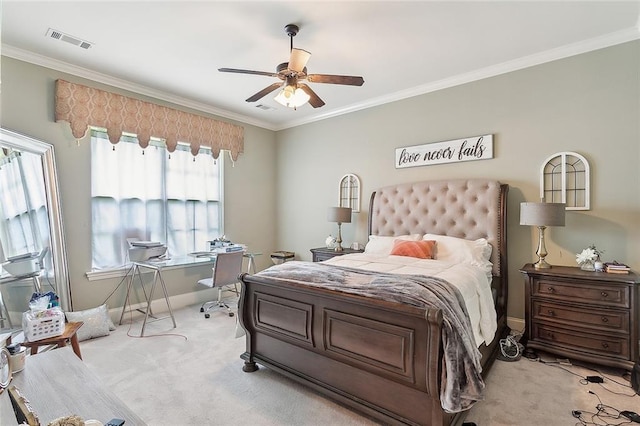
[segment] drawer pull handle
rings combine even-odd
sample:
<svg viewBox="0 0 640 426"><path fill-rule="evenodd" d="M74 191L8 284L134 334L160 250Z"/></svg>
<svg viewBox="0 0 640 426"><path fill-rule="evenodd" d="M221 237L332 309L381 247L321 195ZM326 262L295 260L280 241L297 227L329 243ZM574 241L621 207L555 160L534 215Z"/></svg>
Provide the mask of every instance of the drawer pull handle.
<svg viewBox="0 0 640 426"><path fill-rule="evenodd" d="M602 317L601 318L602 322L607 323L608 323L608 317L604 316Z"/></svg>
<svg viewBox="0 0 640 426"><path fill-rule="evenodd" d="M548 292L551 293L555 293L555 288L553 287L548 287Z"/></svg>
<svg viewBox="0 0 640 426"><path fill-rule="evenodd" d="M609 347L608 343L604 342L602 342L602 346L604 349L608 349Z"/></svg>
<svg viewBox="0 0 640 426"><path fill-rule="evenodd" d="M552 332L548 332L546 333L548 338L548 339L553 340L554 340L554 334Z"/></svg>
<svg viewBox="0 0 640 426"><path fill-rule="evenodd" d="M604 298L608 297L608 293L603 291L602 293L601 291L601 296Z"/></svg>
<svg viewBox="0 0 640 426"><path fill-rule="evenodd" d="M548 311L548 315L552 317L556 315L555 314L554 310L550 309Z"/></svg>

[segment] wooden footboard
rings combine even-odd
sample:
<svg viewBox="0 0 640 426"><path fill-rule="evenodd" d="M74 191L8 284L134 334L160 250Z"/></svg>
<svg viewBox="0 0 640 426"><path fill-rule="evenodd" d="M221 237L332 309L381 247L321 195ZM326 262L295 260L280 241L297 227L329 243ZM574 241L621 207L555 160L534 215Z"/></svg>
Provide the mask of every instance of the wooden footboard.
<svg viewBox="0 0 640 426"><path fill-rule="evenodd" d="M438 310L426 310L348 294L338 294L321 289L280 283L256 276L244 274L239 313L240 321L247 334L247 348L242 357L245 361L245 371L254 371L258 362L366 414L389 423L432 425L448 424L439 399L440 368L442 359L441 336L442 313Z"/></svg>

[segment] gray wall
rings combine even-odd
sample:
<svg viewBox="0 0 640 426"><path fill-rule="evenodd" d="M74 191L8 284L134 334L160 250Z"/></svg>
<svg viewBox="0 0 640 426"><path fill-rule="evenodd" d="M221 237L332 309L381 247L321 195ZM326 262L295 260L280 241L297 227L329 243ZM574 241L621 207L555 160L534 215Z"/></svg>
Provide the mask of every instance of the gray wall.
<svg viewBox="0 0 640 426"><path fill-rule="evenodd" d="M98 306L116 287L121 279L95 280L90 282L85 275L91 269L91 250L90 231L91 221L90 198L90 146L88 137L77 143L73 136L68 123L54 123L54 100L55 80L59 78L142 99L183 110L187 109L59 72L2 56L1 71L2 75L1 126L53 144L57 163L69 266L72 297L75 310ZM225 164L225 185L224 189L225 213L225 234L232 240L248 244L252 250L268 254L275 249L276 233L276 183L275 179L276 145L274 132L243 124L245 131L245 151L234 165L228 160ZM170 295L189 294L200 289L196 281L210 272L210 266L167 271L165 275ZM110 308L122 306L124 299L124 285L108 301ZM269 255L257 258L258 267L263 268L271 264ZM193 294L194 300L202 296Z"/></svg>
<svg viewBox="0 0 640 426"><path fill-rule="evenodd" d="M510 185L508 222L509 266L510 273L509 316L519 318L524 316L523 280L518 269L535 258L537 229L519 225L519 202L539 200L539 168L546 158L560 151L575 151L586 157L591 165L592 211L569 211L564 228L549 228L546 233L550 264L575 265L575 254L592 243L605 250L605 259L616 259L640 270L640 140L640 42L636 41L483 80L287 130L278 133L278 205L286 208L279 215L278 241L282 247L299 253L310 260L309 248L322 246L328 234L336 235L337 225L326 222L326 207L337 205L338 181L346 173L356 173L362 181L362 212L354 216L355 223L342 225L345 244L367 241L367 210L370 193L380 186L419 180L476 177L494 178ZM396 170L394 166L394 148L448 140L489 133L494 135L494 159Z"/></svg>
<svg viewBox="0 0 640 426"><path fill-rule="evenodd" d="M534 259L538 230L518 225L519 202L538 200L539 169L543 160L555 152L575 151L585 156L591 164L592 210L584 212L568 212L566 227L547 229L548 260L553 264L575 265L575 254L592 242L605 251L605 258L623 261L640 271L640 127L640 42L636 41L436 92L274 133L245 124L245 152L233 168L228 166L225 174L226 234L266 254L259 259L259 268L269 265L269 252L276 249L295 251L300 259L311 260L310 248L322 246L327 235L336 233L336 226L326 221L326 208L337 204L338 180L346 173L356 173L363 183L361 213L354 215L354 223L342 225L345 245L355 241L365 243L369 194L380 186L417 180L474 177L494 178L511 185L508 217L510 278L509 317L524 318L523 281L517 268ZM117 284L117 280L87 281L84 273L90 268L89 147L85 141L76 146L67 124L53 123L53 88L56 77L105 89L102 85L2 57L2 126L54 143L59 170L75 309L96 306ZM494 134L494 159L398 170L394 168L394 148L448 140L486 133ZM172 295L195 291L198 271L176 272L171 273L169 285Z"/></svg>

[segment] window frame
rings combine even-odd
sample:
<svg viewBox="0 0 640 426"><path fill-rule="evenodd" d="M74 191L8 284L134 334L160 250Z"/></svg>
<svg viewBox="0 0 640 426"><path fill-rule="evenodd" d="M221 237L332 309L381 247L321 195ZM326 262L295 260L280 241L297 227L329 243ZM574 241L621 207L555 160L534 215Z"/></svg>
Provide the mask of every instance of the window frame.
<svg viewBox="0 0 640 426"><path fill-rule="evenodd" d="M220 235L224 235L224 187L225 163L223 150L217 159L213 159L210 148L205 147L201 147L197 156L193 156L193 161L198 161L200 158L214 161L218 168L218 185L217 192L219 195L217 202L218 206L218 228ZM91 242L91 268L86 274L89 281L121 277L124 277L131 266L131 262L127 259L125 264L115 267L111 267L100 269L93 269L93 242ZM146 148L139 147L142 155L147 148L156 148L167 150L163 140L153 138L148 147ZM193 201L185 196L184 199L169 198L165 191L162 199L157 200L163 203L165 214L171 201ZM98 133L98 136L108 141L108 138L105 129L91 127L91 138L95 136L94 132ZM119 143L137 143L136 135L128 134L125 133ZM197 264L187 264L168 267L165 269L179 269L187 267L200 266ZM189 145L184 143L179 142L179 149L191 152ZM163 227L168 239L169 225L165 217ZM171 161L171 156L173 153L167 151L164 162ZM164 163L162 172L166 180L167 177L166 162ZM91 223L90 232L90 238L93 239L93 223ZM91 209L93 209L93 203L94 195L92 189L91 194ZM179 257L186 256L187 252L183 254L173 254L174 257ZM93 178L93 172L91 172L91 178ZM115 145L113 149L118 149ZM202 157L209 156L209 158Z"/></svg>

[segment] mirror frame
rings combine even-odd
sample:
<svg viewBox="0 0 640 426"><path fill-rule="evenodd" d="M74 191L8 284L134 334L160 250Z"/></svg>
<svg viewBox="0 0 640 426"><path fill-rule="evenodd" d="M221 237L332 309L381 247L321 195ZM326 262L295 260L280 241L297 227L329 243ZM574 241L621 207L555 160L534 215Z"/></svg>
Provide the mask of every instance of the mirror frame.
<svg viewBox="0 0 640 426"><path fill-rule="evenodd" d="M50 233L50 247L54 271L54 275L56 286L56 291L60 299L60 307L66 311L72 311L72 305L64 234L63 229L63 223L53 145L37 139L0 127L0 144L18 151L34 153L41 156L43 171L45 192L47 197L47 205Z"/></svg>

